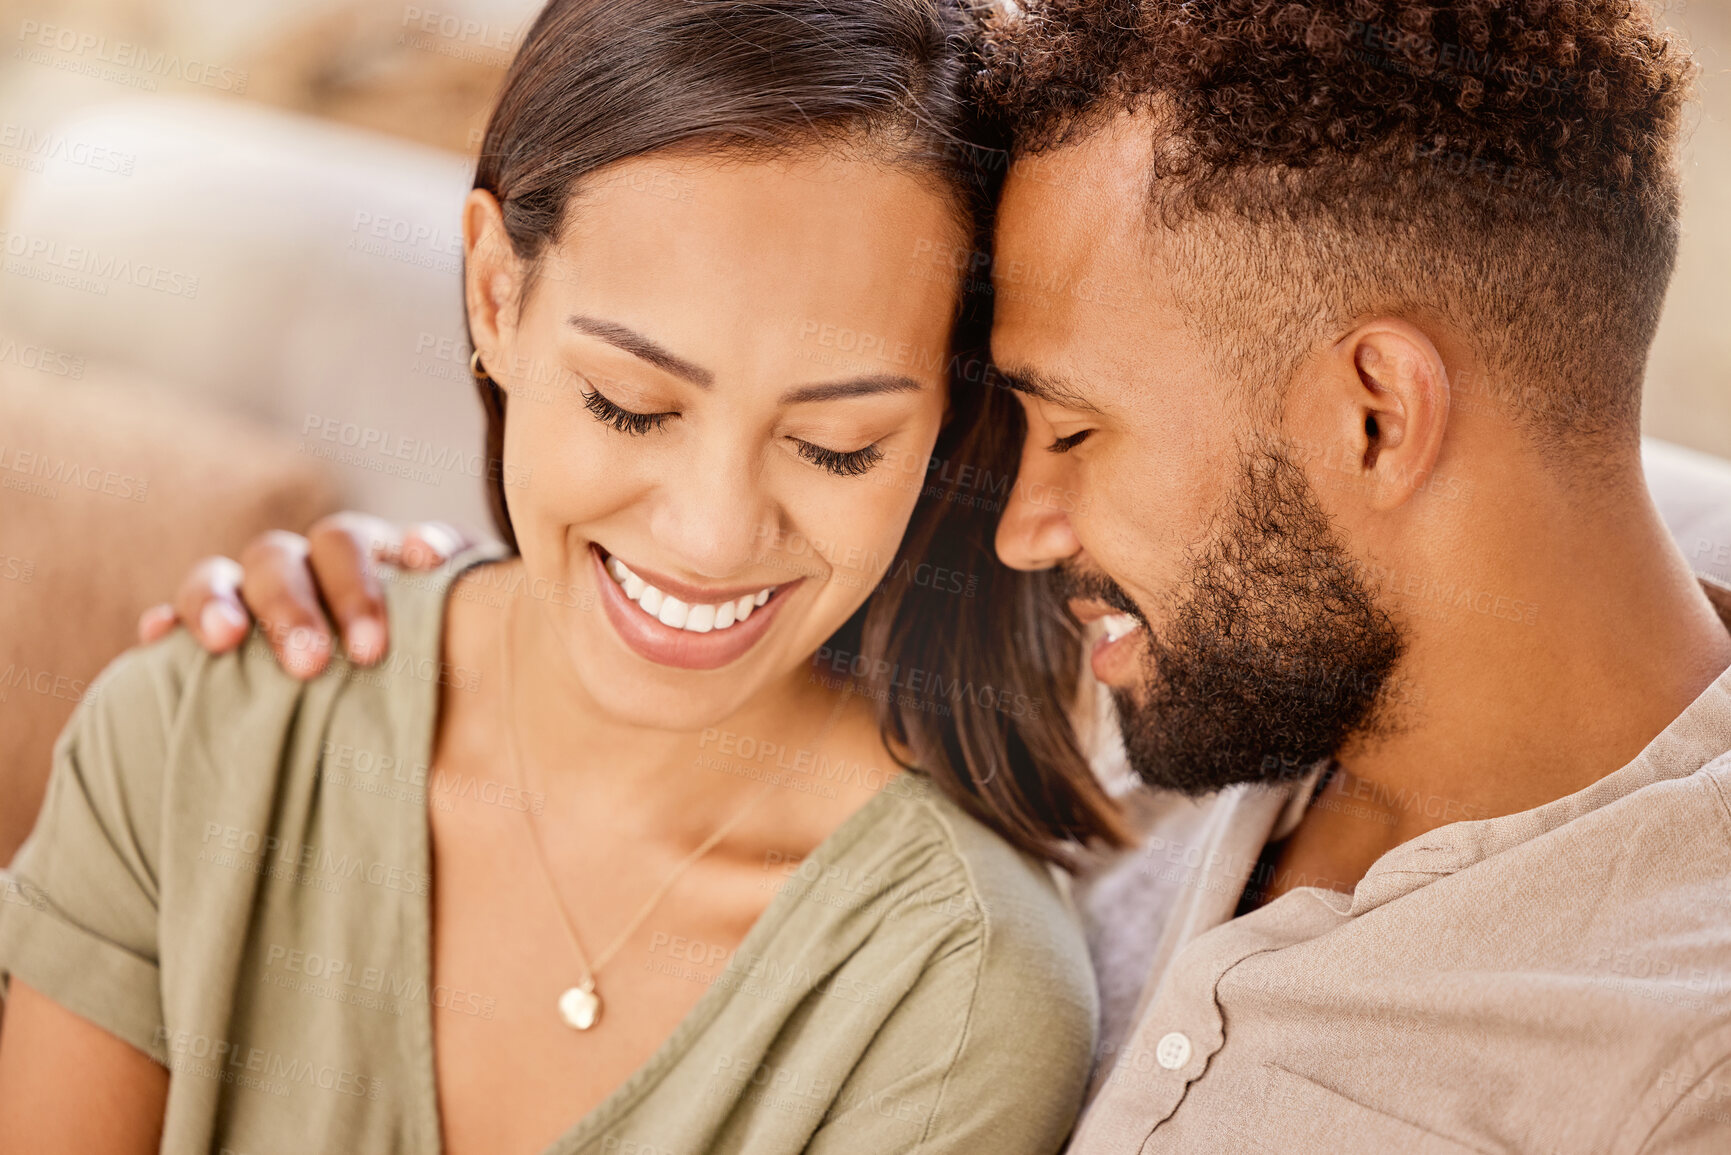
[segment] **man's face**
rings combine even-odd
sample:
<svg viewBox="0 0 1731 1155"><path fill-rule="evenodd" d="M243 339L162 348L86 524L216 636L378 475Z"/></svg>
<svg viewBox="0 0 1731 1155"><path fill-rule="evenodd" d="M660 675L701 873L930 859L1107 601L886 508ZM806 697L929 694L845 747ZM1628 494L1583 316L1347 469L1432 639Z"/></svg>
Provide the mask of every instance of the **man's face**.
<svg viewBox="0 0 1731 1155"><path fill-rule="evenodd" d="M1203 794L1237 782L1279 780L1329 755L1372 722L1378 694L1402 652L1400 635L1357 576L1357 566L1314 499L1305 471L1281 453L1277 433L1253 416L1244 384L1221 379L1213 351L1187 323L1159 255L1160 235L1146 213L1149 129L1127 116L1086 140L1019 166L1007 181L996 236L994 359L1018 390L1029 424L1016 493L998 529L997 552L1014 568L1060 568L1077 618L1100 634L1091 655L1094 672L1113 692L1133 769L1154 785Z"/></svg>

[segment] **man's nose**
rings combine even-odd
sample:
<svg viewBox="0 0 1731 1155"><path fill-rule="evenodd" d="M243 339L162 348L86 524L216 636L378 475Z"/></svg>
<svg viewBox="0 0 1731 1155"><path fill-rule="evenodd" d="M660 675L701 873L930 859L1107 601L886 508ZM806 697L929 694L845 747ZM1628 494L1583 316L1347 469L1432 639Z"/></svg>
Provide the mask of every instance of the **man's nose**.
<svg viewBox="0 0 1731 1155"><path fill-rule="evenodd" d="M1015 570L1045 570L1080 552L1081 546L1066 511L1073 503L1054 499L1054 495L1067 495L1071 492L1064 481L1071 471L1064 467L1062 459L1046 451L1031 435L1025 437L1018 476L996 532L996 549L1001 562Z"/></svg>

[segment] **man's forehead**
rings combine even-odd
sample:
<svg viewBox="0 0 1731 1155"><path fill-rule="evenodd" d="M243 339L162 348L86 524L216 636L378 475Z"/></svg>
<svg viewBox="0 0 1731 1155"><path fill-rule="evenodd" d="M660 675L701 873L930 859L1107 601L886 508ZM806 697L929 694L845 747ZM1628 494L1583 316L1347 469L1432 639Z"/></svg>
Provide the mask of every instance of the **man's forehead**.
<svg viewBox="0 0 1731 1155"><path fill-rule="evenodd" d="M1148 210L1148 175L1154 130L1146 117L1121 115L1074 142L1018 161L1007 177L994 248L995 317L992 350L1000 365L1039 395L1068 395L1085 400L1106 379L1120 376L1126 340L1143 348L1176 319L1164 306L1167 296ZM1059 402L1086 409L1072 400Z"/></svg>
<svg viewBox="0 0 1731 1155"><path fill-rule="evenodd" d="M998 220L998 245L1025 248L1051 245L1057 238L1087 240L1099 237L1102 228L1121 238L1144 233L1147 223L1148 177L1154 138L1152 122L1146 116L1124 113L1103 121L1060 147L1018 157L1006 177Z"/></svg>
<svg viewBox="0 0 1731 1155"><path fill-rule="evenodd" d="M1153 243L1147 188L1152 135L1143 118L1120 115L1064 146L1018 159L1008 175L996 224L993 268L998 307L1013 315L1035 311L1050 315L1045 319L1070 326L1081 319L1076 314L1116 307L1145 293Z"/></svg>

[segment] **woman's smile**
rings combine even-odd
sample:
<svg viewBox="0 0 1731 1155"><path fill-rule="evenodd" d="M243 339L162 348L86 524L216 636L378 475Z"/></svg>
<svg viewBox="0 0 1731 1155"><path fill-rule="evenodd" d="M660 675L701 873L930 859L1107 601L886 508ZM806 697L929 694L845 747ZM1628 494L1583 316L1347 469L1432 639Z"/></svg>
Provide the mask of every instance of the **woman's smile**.
<svg viewBox="0 0 1731 1155"><path fill-rule="evenodd" d="M804 664L868 599L905 533L920 491L874 484L873 472L890 453L925 462L940 434L948 401L945 357L957 318L955 280L905 281L907 257L925 237L961 237L955 202L918 171L815 148L748 163L662 155L621 160L613 173L674 171L699 194L676 203L634 193L630 181L599 180L531 264L509 247L501 206L485 191L472 194L466 235L477 237L468 265L478 297L471 317L483 369L510 413L502 424L501 461L535 480L499 493L527 572L551 581L593 583L603 614L555 614L564 664L606 718L648 728L702 731L764 694L805 685ZM911 353L907 363L814 363L804 332L810 320L874 334ZM836 581L830 558L785 555L772 541L837 541L841 556L878 560ZM537 390L526 366L557 366L566 388ZM691 676L725 668L726 677Z"/></svg>
<svg viewBox="0 0 1731 1155"><path fill-rule="evenodd" d="M634 567L592 543L590 551L606 616L621 640L636 654L658 664L697 670L713 669L729 664L746 653L765 635L789 595L804 579L766 586L701 588Z"/></svg>

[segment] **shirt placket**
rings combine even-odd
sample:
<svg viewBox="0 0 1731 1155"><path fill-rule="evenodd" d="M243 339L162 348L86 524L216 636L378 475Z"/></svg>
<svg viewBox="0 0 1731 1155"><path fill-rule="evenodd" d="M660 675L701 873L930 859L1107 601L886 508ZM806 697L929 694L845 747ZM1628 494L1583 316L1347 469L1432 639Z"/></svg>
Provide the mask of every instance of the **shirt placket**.
<svg viewBox="0 0 1731 1155"><path fill-rule="evenodd" d="M1221 927L1188 946L1179 959L1166 985L1137 1034L1127 1073L1126 1090L1135 1096L1139 1105L1137 1142L1125 1150L1147 1151L1156 1131L1178 1110L1191 1084L1201 1078L1226 1041L1223 1016L1216 991L1225 975L1250 956L1287 945L1285 938L1274 938L1242 920Z"/></svg>
<svg viewBox="0 0 1731 1155"><path fill-rule="evenodd" d="M1263 948L1261 937L1253 937L1239 954L1198 951L1204 937L1210 944L1229 932L1229 922L1261 849L1289 800L1286 791L1251 792L1239 789L1223 797L1196 852L1198 865L1184 902L1172 912L1169 930L1157 951L1149 982L1158 995L1139 1010L1137 1024L1080 1129L1070 1155L1116 1155L1139 1150L1152 1128L1176 1110L1189 1083L1202 1074L1209 1058L1223 1043L1222 1018L1213 991L1221 976L1242 958Z"/></svg>

